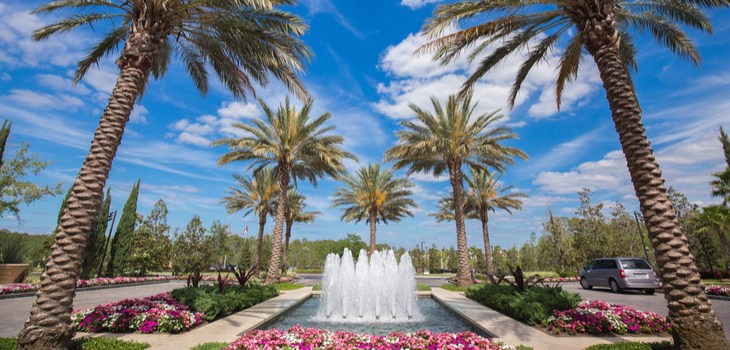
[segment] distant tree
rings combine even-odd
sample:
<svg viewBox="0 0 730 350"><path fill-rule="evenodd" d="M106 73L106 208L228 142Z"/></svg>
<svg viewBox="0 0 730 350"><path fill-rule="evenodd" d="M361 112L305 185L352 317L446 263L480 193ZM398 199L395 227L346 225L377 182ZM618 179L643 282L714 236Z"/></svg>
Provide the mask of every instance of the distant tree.
<svg viewBox="0 0 730 350"><path fill-rule="evenodd" d="M289 267L288 260L289 245L292 231L292 226L296 223L313 223L317 215L321 215L321 212L305 212L304 210L306 197L295 189L291 189L288 191L287 200L288 202L285 215L285 241L283 247L282 270L283 275Z"/></svg>
<svg viewBox="0 0 730 350"><path fill-rule="evenodd" d="M425 271L426 269L424 254L420 247L416 245L416 247L408 252L411 257L414 268L418 271Z"/></svg>
<svg viewBox="0 0 730 350"><path fill-rule="evenodd" d="M386 169L381 169L380 163L361 167L354 176L350 175L346 176L342 180L346 187L337 188L335 192L332 207L341 207L343 214L341 218L348 222L353 221L358 222L366 220L370 227L370 246L367 254L372 254L376 248L376 227L377 223L399 222L405 216L414 216L410 209L418 207L411 198L412 192L409 188L414 186L409 180L394 178L394 174Z"/></svg>
<svg viewBox="0 0 730 350"><path fill-rule="evenodd" d="M172 243L169 237L170 226L167 223L168 210L165 202L161 199L157 201L149 215L145 219L139 214L137 228L132 237L132 241L128 257L126 261L126 266L135 271L142 277L151 269L156 269L167 267L171 257L171 253Z"/></svg>
<svg viewBox="0 0 730 350"><path fill-rule="evenodd" d="M212 239L207 234L200 217L196 215L188 223L185 230L176 237L173 246L173 264L176 271L190 274L192 285L197 288L203 276L202 272L206 270L212 262L213 244Z"/></svg>
<svg viewBox="0 0 730 350"><path fill-rule="evenodd" d="M274 169L270 167L267 167L253 173L253 178L240 176L235 174L232 176L237 180L238 186L229 188L229 195L223 198L221 202L226 204L227 212L231 214L242 210L244 217L253 213L259 218L259 225L256 254L254 262L254 273L256 276L261 269L264 231L268 215L274 212L276 197L279 186L278 179Z"/></svg>
<svg viewBox="0 0 730 350"><path fill-rule="evenodd" d="M402 130L398 131L398 143L386 151L386 161L395 161L394 169L408 168L408 173L429 172L438 176L445 172L449 174L454 199L456 234L460 268L458 279L459 285L463 287L473 283L469 273L468 245L463 212L464 199L462 195L464 177L462 168L466 165L481 169L488 166L500 171L507 165L512 164L515 158L527 158L526 154L520 150L502 143L518 137L509 127L495 125L503 117L495 113L483 114L473 118L476 103L472 103L471 95L461 98L451 95L443 107L435 96L431 98L433 113L413 104L409 106L414 112L416 119L401 122Z"/></svg>
<svg viewBox="0 0 730 350"><path fill-rule="evenodd" d="M111 204L110 188L107 191L101 207L96 217L94 226L90 236L88 242L84 256L84 261L82 265L82 271L81 278L88 279L99 272L99 263L106 247L106 228L108 224L109 213Z"/></svg>
<svg viewBox="0 0 730 350"><path fill-rule="evenodd" d="M439 250L434 243L431 248L428 251L428 269L430 273L440 273L440 266L441 264Z"/></svg>
<svg viewBox="0 0 730 350"><path fill-rule="evenodd" d="M231 246L229 241L230 231L230 226L222 223L219 220L215 220L209 230L211 236L214 254L213 261L221 265L225 263L227 264L235 262L227 259L232 259L231 252Z"/></svg>
<svg viewBox="0 0 730 350"><path fill-rule="evenodd" d="M447 265L450 272L455 273L459 272L459 269L461 265L459 263L459 259L460 259L457 249L456 251L452 245L447 252Z"/></svg>
<svg viewBox="0 0 730 350"><path fill-rule="evenodd" d="M125 204L114 236L111 243L109 262L107 266L107 276L111 277L120 276L124 274L126 260L129 253L133 234L135 231L135 225L137 221L137 205L140 183L141 180L138 180L133 187Z"/></svg>
<svg viewBox="0 0 730 350"><path fill-rule="evenodd" d="M730 210L723 206L718 205L714 205L703 208L701 212L695 217L698 233L705 234L716 234L724 249L723 254L725 265L725 270L730 274L730 244L728 241L726 233L730 224Z"/></svg>
<svg viewBox="0 0 730 350"><path fill-rule="evenodd" d="M490 173L485 169L472 168L471 171L471 176L466 178L469 189L467 202L472 204L467 206L471 212L468 217L476 216L480 221L482 228L484 246L485 264L485 271L488 276L493 276L494 272L492 255L488 224L489 224L489 215L497 210L503 210L510 214L515 210L520 210L522 207L522 199L527 197L527 194L522 192L512 192L512 186L505 186L500 183L501 176L494 173Z"/></svg>
<svg viewBox="0 0 730 350"><path fill-rule="evenodd" d="M337 178L345 172L344 162L345 158L356 159L354 155L343 150L341 146L344 140L341 136L329 134L335 127L325 125L332 115L325 113L316 118L310 118L313 100L307 100L299 110L287 100L275 111L259 99L259 103L265 114L264 118L254 119L250 124L238 123L233 126L244 132L245 136L241 138L229 138L216 141L213 145L227 145L231 150L219 158L219 165L227 164L236 161L246 161L250 163L249 168L257 172L268 166L274 167L279 181L279 185L273 237L273 250L267 274L267 281L277 281L281 271L281 250L287 201L287 192L292 180L306 180L316 185L318 179L327 176Z"/></svg>
<svg viewBox="0 0 730 350"><path fill-rule="evenodd" d="M2 164L0 167L0 218L9 213L20 220L20 204L28 205L48 195L54 196L62 193L62 188L60 183L52 187L48 186L40 186L30 181L25 181L25 177L31 175L37 176L50 165L50 162L46 162L39 160L38 154L28 154L29 145L24 143L17 150L15 154L12 158L3 157Z"/></svg>

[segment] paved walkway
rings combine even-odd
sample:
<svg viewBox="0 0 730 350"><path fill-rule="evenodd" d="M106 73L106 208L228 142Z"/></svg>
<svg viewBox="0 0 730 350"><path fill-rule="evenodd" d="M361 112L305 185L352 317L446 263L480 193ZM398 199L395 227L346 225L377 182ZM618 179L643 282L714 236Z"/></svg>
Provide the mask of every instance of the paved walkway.
<svg viewBox="0 0 730 350"><path fill-rule="evenodd" d="M141 298L165 292L184 287L185 282L170 282L168 283L163 283L142 285L93 290L78 290L74 301L74 310L92 307L99 305L130 298ZM35 300L35 295L26 297L3 299L0 300L0 337L15 337L20 331L24 323L29 317L32 304Z"/></svg>
<svg viewBox="0 0 730 350"><path fill-rule="evenodd" d="M670 337L640 336L642 337L619 336L593 337L556 337L543 332L514 320L465 297L463 293L450 292L440 288L433 288L432 294L434 298L440 301L455 312L474 321L479 327L508 345L524 345L532 347L537 350L580 350L595 344L606 344L624 341L637 341L648 342L670 340Z"/></svg>
<svg viewBox="0 0 730 350"><path fill-rule="evenodd" d="M150 344L152 350L176 350L187 349L200 344L210 342L232 342L247 331L257 328L267 321L276 317L292 306L302 302L308 298L312 293L311 287L305 287L298 290L283 292L278 296L256 305L250 308L185 333L177 335L165 334L106 334L102 333L92 334L79 333L78 336L91 336L96 337L100 336L117 338L124 340L131 340Z"/></svg>

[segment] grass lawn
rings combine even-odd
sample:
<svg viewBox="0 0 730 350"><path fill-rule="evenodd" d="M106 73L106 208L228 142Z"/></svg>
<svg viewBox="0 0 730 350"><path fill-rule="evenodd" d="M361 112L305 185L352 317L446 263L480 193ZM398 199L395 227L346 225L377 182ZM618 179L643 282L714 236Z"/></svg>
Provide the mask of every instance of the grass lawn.
<svg viewBox="0 0 730 350"><path fill-rule="evenodd" d="M279 291L288 291L300 289L304 287L304 285L302 284L287 282L279 282L281 283L277 283L271 284Z"/></svg>
<svg viewBox="0 0 730 350"><path fill-rule="evenodd" d="M219 350L224 349L229 345L228 343L218 342L209 342L211 343L206 343L198 345L190 349L193 350Z"/></svg>
<svg viewBox="0 0 730 350"><path fill-rule="evenodd" d="M440 285L440 288L450 291L455 292L464 292L467 288L457 286L457 285L449 283L448 283Z"/></svg>
<svg viewBox="0 0 730 350"><path fill-rule="evenodd" d="M430 291L432 290L430 286L426 284L417 284L416 286L416 290L419 291Z"/></svg>

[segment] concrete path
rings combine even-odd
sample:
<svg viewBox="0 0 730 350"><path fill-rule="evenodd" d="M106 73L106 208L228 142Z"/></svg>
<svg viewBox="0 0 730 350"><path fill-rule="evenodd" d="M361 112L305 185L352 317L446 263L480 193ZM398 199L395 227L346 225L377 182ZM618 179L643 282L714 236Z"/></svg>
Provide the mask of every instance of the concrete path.
<svg viewBox="0 0 730 350"><path fill-rule="evenodd" d="M92 290L82 290L78 291L74 300L74 309L76 310L95 306L129 298L141 298L170 291L174 289L185 287L185 282L170 282L165 283L131 286L123 286L115 288ZM24 323L29 317L32 304L35 300L35 295L27 297L4 299L0 300L0 337L12 337L17 335L20 331Z"/></svg>
<svg viewBox="0 0 730 350"><path fill-rule="evenodd" d="M476 325L506 344L514 346L521 345L530 346L537 350L580 350L595 344L606 344L624 341L635 341L648 342L670 340L670 337L640 336L642 337L620 336L590 337L586 336L556 337L543 332L514 320L465 297L463 293L450 292L440 288L433 288L432 294L434 298L440 301L456 313L474 321Z"/></svg>
<svg viewBox="0 0 730 350"><path fill-rule="evenodd" d="M590 300L602 300L608 302L626 305L641 310L655 312L666 317L668 313L667 302L663 293L657 293L653 295L647 295L640 292L630 291L626 291L618 294L612 292L608 289L595 288L591 290L585 290L581 288L579 284L573 283L563 284L562 288L567 291L571 291L580 294L583 299ZM723 323L726 338L730 339L730 301L720 300L711 300L713 309Z"/></svg>
<svg viewBox="0 0 730 350"><path fill-rule="evenodd" d="M298 290L283 292L278 296L232 315L185 333L177 335L165 334L117 334L103 333L89 334L79 333L78 336L91 336L96 337L101 336L141 342L150 344L152 350L175 350L188 349L199 344L211 342L223 342L230 343L248 331L257 328L266 322L278 316L289 308L302 302L312 295L311 287L305 287Z"/></svg>

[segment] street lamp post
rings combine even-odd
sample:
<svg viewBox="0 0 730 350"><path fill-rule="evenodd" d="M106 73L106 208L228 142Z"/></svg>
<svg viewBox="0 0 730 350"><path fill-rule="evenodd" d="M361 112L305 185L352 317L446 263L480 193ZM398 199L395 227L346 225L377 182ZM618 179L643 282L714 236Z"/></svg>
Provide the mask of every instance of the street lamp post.
<svg viewBox="0 0 730 350"><path fill-rule="evenodd" d="M642 248L643 248L646 260L649 261L649 258L647 249L643 238L643 234L640 223L639 222L639 213L635 211L634 212L635 220L636 222Z"/></svg>

